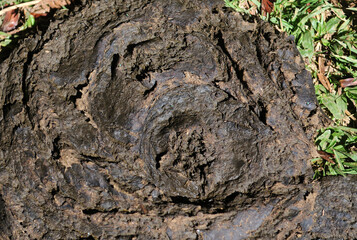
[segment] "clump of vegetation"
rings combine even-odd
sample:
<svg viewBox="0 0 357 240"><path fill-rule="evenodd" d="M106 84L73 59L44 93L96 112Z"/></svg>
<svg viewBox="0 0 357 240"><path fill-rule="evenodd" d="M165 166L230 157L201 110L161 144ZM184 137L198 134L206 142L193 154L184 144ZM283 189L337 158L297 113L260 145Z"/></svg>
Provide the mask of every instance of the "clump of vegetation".
<svg viewBox="0 0 357 240"><path fill-rule="evenodd" d="M36 20L38 17L45 16L49 13L51 9L64 7L72 2L69 0L0 0L0 52L2 47L4 47L10 44L13 39L17 37L17 33L25 30L35 25Z"/></svg>
<svg viewBox="0 0 357 240"><path fill-rule="evenodd" d="M319 130L319 136L315 139L318 146L319 152L321 157L312 160L313 165L315 168L315 178L328 175L336 175L357 174L357 150L356 146L357 138L357 129L341 126L336 126L327 128Z"/></svg>
<svg viewBox="0 0 357 240"><path fill-rule="evenodd" d="M357 154L356 150L357 130L356 118L357 82L357 33L353 23L356 19L357 13L356 3L348 0L344 1L344 6L336 0L303 0L299 1L285 0L261 0L224 0L227 6L245 14L258 15L263 19L275 25L278 30L294 36L298 48L305 61L307 67L313 75L317 99L321 106L334 122L334 126L319 130L316 142L320 157L312 160L315 173L314 178L329 175L357 174Z"/></svg>

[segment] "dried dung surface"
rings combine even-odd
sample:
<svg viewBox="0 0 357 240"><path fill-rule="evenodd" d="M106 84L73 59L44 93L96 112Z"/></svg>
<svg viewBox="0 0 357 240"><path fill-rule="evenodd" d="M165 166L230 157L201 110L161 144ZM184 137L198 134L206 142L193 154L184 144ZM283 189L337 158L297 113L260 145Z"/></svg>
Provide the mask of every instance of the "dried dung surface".
<svg viewBox="0 0 357 240"><path fill-rule="evenodd" d="M323 125L322 116L316 102L311 78L291 38L277 32L273 27L256 19L244 17L224 7L222 1L158 1L139 0L133 1L84 1L72 12L56 16L46 29L37 35L27 39L0 64L0 109L0 219L0 238L5 239L256 239L356 239L357 177L343 177L326 178L319 182L312 182L312 171L308 160L316 156L313 138L315 131Z"/></svg>

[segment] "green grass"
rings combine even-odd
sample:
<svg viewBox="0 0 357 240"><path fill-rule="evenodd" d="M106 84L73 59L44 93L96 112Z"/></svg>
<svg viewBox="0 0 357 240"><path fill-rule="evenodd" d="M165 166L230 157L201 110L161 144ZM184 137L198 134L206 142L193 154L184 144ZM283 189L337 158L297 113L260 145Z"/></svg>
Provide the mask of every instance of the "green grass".
<svg viewBox="0 0 357 240"><path fill-rule="evenodd" d="M0 52L2 47L8 46L14 39L18 37L18 33L23 31L34 26L36 22L36 17L45 16L49 13L51 9L58 8L62 8L66 9L65 6L71 3L71 0L17 0L0 0L0 26L3 24L6 13L7 12L12 9L16 9L16 10L21 16L15 29L5 32L0 29Z"/></svg>
<svg viewBox="0 0 357 240"><path fill-rule="evenodd" d="M333 126L319 130L315 141L320 154L331 157L327 160L321 157L311 160L315 173L314 178L330 175L336 175L357 174L357 152L356 148L357 136L356 117L357 86L346 87L341 83L345 80L351 82L357 79L357 33L353 26L353 18L356 18L357 8L351 7L354 5L351 0L350 7L345 7L339 4L335 6L326 0L277 0L274 5L274 11L266 16L261 13L259 0L224 0L227 6L245 14L259 15L264 20L273 24L278 30L294 36L296 44L305 61L307 69L312 73L318 102L322 108L330 117L333 121Z"/></svg>
<svg viewBox="0 0 357 240"><path fill-rule="evenodd" d="M23 24L19 23L19 25L16 30L13 31L8 33L1 31L0 32L0 49L1 51L1 47L5 47L11 43L13 39L17 37L17 33L26 29L33 26L35 23L35 19L29 12L26 8L23 8ZM21 3L30 2L30 0L0 0L0 10L3 10L10 6L15 6L21 4ZM0 16L0 25L2 25L4 18L5 13Z"/></svg>
<svg viewBox="0 0 357 240"><path fill-rule="evenodd" d="M357 174L357 150L356 146L357 138L357 129L341 126L333 126L335 127L330 127L319 130L319 134L315 141L318 147L318 150L322 151L330 156L330 161L323 160L322 158L317 158L312 160L313 165L316 169L315 174L315 178L328 175L336 175Z"/></svg>

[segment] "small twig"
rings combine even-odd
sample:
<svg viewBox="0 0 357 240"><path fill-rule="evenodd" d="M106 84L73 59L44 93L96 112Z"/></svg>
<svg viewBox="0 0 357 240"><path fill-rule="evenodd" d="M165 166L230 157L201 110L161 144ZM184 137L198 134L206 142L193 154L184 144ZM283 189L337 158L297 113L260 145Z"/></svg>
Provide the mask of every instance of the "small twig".
<svg viewBox="0 0 357 240"><path fill-rule="evenodd" d="M324 60L320 55L318 58L318 70L319 70L317 74L319 80L326 89L330 92L332 92L332 88L330 84L330 83L325 75L325 71Z"/></svg>
<svg viewBox="0 0 357 240"><path fill-rule="evenodd" d="M340 84L342 88L352 86L356 86L357 84L357 78L345 78L347 79L343 79L339 80Z"/></svg>
<svg viewBox="0 0 357 240"><path fill-rule="evenodd" d="M284 30L284 29L282 21L282 11L280 11L279 14L280 27L283 32Z"/></svg>
<svg viewBox="0 0 357 240"><path fill-rule="evenodd" d="M5 8L4 9L0 11L0 15L2 15L9 11L24 7L34 5L42 1L43 0L36 0L32 1L24 3L19 4Z"/></svg>
<svg viewBox="0 0 357 240"><path fill-rule="evenodd" d="M337 164L332 160L333 157L334 156L324 151L319 150L316 152L318 152L321 158L333 164Z"/></svg>
<svg viewBox="0 0 357 240"><path fill-rule="evenodd" d="M356 119L353 115L352 113L347 110L345 110L346 115L353 120L356 121Z"/></svg>

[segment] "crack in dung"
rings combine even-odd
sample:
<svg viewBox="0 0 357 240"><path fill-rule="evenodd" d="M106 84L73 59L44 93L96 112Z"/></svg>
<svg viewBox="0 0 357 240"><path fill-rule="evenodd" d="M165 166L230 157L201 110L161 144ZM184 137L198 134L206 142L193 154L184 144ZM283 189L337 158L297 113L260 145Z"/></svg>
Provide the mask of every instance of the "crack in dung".
<svg viewBox="0 0 357 240"><path fill-rule="evenodd" d="M228 51L225 45L224 38L223 40L223 35L221 31L217 31L219 32L215 34L215 37L217 37L218 41L217 45L221 48L222 52L227 56L232 65L233 69L236 74L237 78L238 78L245 89L249 90L251 94L252 94L248 86L244 80L243 76L244 70L240 70L238 65L236 61L234 61L232 57ZM231 72L227 71L228 74L231 74L229 73Z"/></svg>
<svg viewBox="0 0 357 240"><path fill-rule="evenodd" d="M224 89L220 88L220 87L215 80L214 82L211 83L216 87L216 88L221 90L222 91L229 96L225 99L221 101L224 102L222 101L226 101L230 99L230 98L235 100L239 100L228 91Z"/></svg>
<svg viewBox="0 0 357 240"><path fill-rule="evenodd" d="M74 99L74 104L76 109L77 109L87 118L86 121L90 124L96 129L98 129L98 127L89 111L89 99L88 101L89 93L89 88L92 83L94 79L96 74L96 70L93 70L92 72L88 74L87 80L85 84L79 85L77 87L77 94L75 98L71 100L73 101Z"/></svg>
<svg viewBox="0 0 357 240"><path fill-rule="evenodd" d="M60 159L61 157L60 148L59 144L60 138L58 135L53 141L52 144L53 145L52 148L51 155L53 159Z"/></svg>
<svg viewBox="0 0 357 240"><path fill-rule="evenodd" d="M107 159L100 156L93 156L82 153L80 155L83 159L80 160L84 161L93 162L97 163L97 164L101 162L105 163L108 162Z"/></svg>
<svg viewBox="0 0 357 240"><path fill-rule="evenodd" d="M110 210L106 210L94 209L96 208L92 209L92 208L90 209L84 209L82 210L83 214L88 215L93 215L99 213L114 213L114 214L118 212L120 211L118 210L120 209L116 208Z"/></svg>
<svg viewBox="0 0 357 240"><path fill-rule="evenodd" d="M119 53L118 55L117 53L113 55L111 65L111 77L113 81L116 77L117 73L116 68L119 62Z"/></svg>
<svg viewBox="0 0 357 240"><path fill-rule="evenodd" d="M28 104L29 100L29 92L28 85L26 82L28 67L32 61L33 57L33 53L31 52L29 52L25 63L24 64L22 74L21 86L21 90L23 94L22 102L24 107L25 113L27 116L33 128L34 126L31 115L30 114L30 108Z"/></svg>
<svg viewBox="0 0 357 240"><path fill-rule="evenodd" d="M78 86L74 87L76 90L77 91L75 95L70 96L69 100L75 105L76 108L77 106L76 101L82 97L82 92L83 88L85 88L88 84L88 82L85 82L87 83L76 85Z"/></svg>
<svg viewBox="0 0 357 240"><path fill-rule="evenodd" d="M244 89L246 89L250 95L254 95L248 86L248 85L244 80L244 69L240 70L238 65L236 61L234 61L232 57L228 51L225 45L222 32L218 31L215 36L217 37L218 41L218 45L226 56L227 56L232 65L232 67ZM260 121L271 128L272 127L268 125L266 120L267 110L263 103L259 100L257 104L259 109L255 109L251 106L248 107L256 114ZM233 97L233 99L237 99L229 93L227 91L223 90L224 91L231 97ZM228 74L230 74L230 71L227 71ZM216 84L215 85L218 87Z"/></svg>

